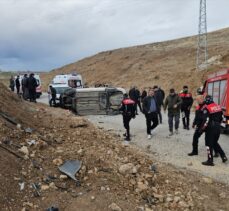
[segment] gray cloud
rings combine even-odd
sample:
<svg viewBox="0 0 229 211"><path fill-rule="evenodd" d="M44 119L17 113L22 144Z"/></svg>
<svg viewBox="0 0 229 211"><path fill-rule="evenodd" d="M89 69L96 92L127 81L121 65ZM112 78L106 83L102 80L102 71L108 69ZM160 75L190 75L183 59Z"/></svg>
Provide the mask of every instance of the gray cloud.
<svg viewBox="0 0 229 211"><path fill-rule="evenodd" d="M0 39L0 69L35 70L49 70L66 64L101 51L117 48L172 39L197 34L198 27L199 0L64 0L0 0L0 12L1 16L0 23L1 30ZM207 0L208 18L208 30L211 31L225 27L228 27L229 13L228 14L229 2L226 0Z"/></svg>

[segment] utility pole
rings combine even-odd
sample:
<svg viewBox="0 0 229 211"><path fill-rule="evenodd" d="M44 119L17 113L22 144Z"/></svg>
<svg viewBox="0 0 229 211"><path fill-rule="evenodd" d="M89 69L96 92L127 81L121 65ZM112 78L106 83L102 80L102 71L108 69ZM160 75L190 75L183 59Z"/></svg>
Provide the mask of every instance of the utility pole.
<svg viewBox="0 0 229 211"><path fill-rule="evenodd" d="M198 43L197 53L197 57L196 66L197 70L202 70L207 69L207 62L208 58L207 49L207 19L206 4L206 0L200 0L199 20Z"/></svg>

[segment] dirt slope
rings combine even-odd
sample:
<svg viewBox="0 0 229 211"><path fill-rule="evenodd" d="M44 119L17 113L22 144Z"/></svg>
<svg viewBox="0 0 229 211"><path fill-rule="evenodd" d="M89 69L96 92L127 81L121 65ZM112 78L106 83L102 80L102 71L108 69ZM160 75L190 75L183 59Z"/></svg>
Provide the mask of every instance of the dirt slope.
<svg viewBox="0 0 229 211"><path fill-rule="evenodd" d="M122 145L119 137L115 136L96 128L83 118L75 116L67 110L53 109L41 104L35 104L23 101L0 83L0 166L1 170L0 175L0 210L44 210L51 206L58 206L60 210L100 211L117 210L145 210L138 207L144 207L148 210L228 210L229 188L225 185L217 183L208 178L204 178L200 175L159 163L140 150ZM81 160L83 164L76 176L78 183L69 178L63 178L57 167L63 162L69 159ZM31 185L35 183L41 195L38 197ZM27 127L35 129L31 132L24 132ZM20 190L19 183L24 184L24 189ZM27 144L32 140L36 141L34 145ZM2 114L6 114L9 119L4 118ZM10 154L6 149L15 152ZM22 148L29 150L21 152Z"/></svg>
<svg viewBox="0 0 229 211"><path fill-rule="evenodd" d="M103 83L108 83L128 88L132 85L136 85L140 87L151 86L157 84L167 90L172 87L174 87L180 90L184 84L188 84L192 89L200 86L207 72L196 72L196 54L197 38L196 36L164 42L155 43L139 46L125 48L103 52L57 69L43 75L44 87L46 87L55 74L77 72L81 73L88 84ZM209 59L212 58L214 65L209 68L209 71L216 70L219 68L229 66L229 28L209 33L208 38L208 43Z"/></svg>

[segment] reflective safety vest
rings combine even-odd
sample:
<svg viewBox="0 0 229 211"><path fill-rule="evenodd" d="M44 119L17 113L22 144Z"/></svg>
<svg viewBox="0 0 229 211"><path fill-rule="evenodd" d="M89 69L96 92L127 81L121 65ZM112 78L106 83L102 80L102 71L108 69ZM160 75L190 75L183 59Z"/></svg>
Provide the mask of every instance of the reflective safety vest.
<svg viewBox="0 0 229 211"><path fill-rule="evenodd" d="M208 105L205 105L205 107L208 111L210 114L219 113L217 112L222 112L222 110L221 106L215 103L212 103Z"/></svg>
<svg viewBox="0 0 229 211"><path fill-rule="evenodd" d="M124 105L130 105L133 104L131 105L135 104L135 101L132 100L128 98L126 99L124 99L123 102Z"/></svg>
<svg viewBox="0 0 229 211"><path fill-rule="evenodd" d="M196 111L199 110L200 110L200 105L197 105L196 107Z"/></svg>
<svg viewBox="0 0 229 211"><path fill-rule="evenodd" d="M190 93L181 93L178 95L182 98L188 98L192 97L192 94Z"/></svg>

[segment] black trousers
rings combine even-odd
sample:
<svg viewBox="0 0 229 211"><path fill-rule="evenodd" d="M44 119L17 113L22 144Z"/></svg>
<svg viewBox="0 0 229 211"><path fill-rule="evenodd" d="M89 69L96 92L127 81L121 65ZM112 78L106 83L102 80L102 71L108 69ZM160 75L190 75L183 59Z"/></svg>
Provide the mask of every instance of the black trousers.
<svg viewBox="0 0 229 211"><path fill-rule="evenodd" d="M29 97L31 102L36 102L36 89L29 89Z"/></svg>
<svg viewBox="0 0 229 211"><path fill-rule="evenodd" d="M151 134L151 130L152 130L157 127L158 123L158 113L156 112L153 112L145 114L146 120L147 130L147 134L151 135L149 134Z"/></svg>
<svg viewBox="0 0 229 211"><path fill-rule="evenodd" d="M56 96L54 95L53 94L49 102L51 108L52 105L56 105Z"/></svg>
<svg viewBox="0 0 229 211"><path fill-rule="evenodd" d="M123 123L124 127L126 130L126 137L129 138L130 138L130 128L129 124L132 117L129 115L123 115Z"/></svg>
<svg viewBox="0 0 229 211"><path fill-rule="evenodd" d="M213 163L213 149L220 154L221 158L224 158L225 156L225 154L218 142L220 135L220 123L216 123L212 124L210 122L211 126L206 129L205 136L205 142L207 149L208 156L208 160L212 161Z"/></svg>
<svg viewBox="0 0 229 211"><path fill-rule="evenodd" d="M203 131L202 133L198 127L195 129L195 131L193 137L193 141L192 145L193 147L193 151L194 153L198 153L198 147L199 139L203 133Z"/></svg>
<svg viewBox="0 0 229 211"><path fill-rule="evenodd" d="M183 126L186 127L184 128L189 127L190 117L190 110L188 109L181 109L182 116Z"/></svg>
<svg viewBox="0 0 229 211"><path fill-rule="evenodd" d="M158 115L160 123L162 123L162 118L161 109L161 105L159 108Z"/></svg>
<svg viewBox="0 0 229 211"><path fill-rule="evenodd" d="M18 95L20 92L20 86L16 86L17 92Z"/></svg>
<svg viewBox="0 0 229 211"><path fill-rule="evenodd" d="M142 111L142 108L140 100L139 100L135 103L137 103L136 108L136 113L137 111L137 104L139 107L140 111Z"/></svg>

